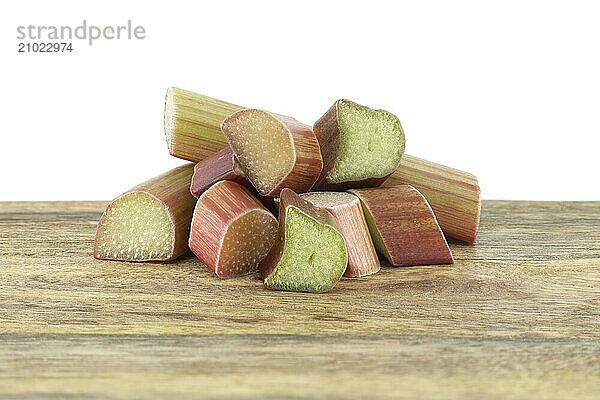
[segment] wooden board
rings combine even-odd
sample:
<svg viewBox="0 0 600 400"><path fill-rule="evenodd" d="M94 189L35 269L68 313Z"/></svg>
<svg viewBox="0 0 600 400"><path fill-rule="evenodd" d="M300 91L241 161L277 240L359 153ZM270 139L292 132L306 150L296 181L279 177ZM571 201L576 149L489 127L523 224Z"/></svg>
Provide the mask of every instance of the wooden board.
<svg viewBox="0 0 600 400"><path fill-rule="evenodd" d="M451 243L457 264L450 266L384 269L373 277L342 280L331 293L317 295L267 291L256 277L219 281L191 255L171 264L143 264L97 261L90 257L95 224L106 202L0 203L0 398L258 398L433 398L561 398L600 399L600 202L514 202L486 201L483 206L481 233L476 247Z"/></svg>

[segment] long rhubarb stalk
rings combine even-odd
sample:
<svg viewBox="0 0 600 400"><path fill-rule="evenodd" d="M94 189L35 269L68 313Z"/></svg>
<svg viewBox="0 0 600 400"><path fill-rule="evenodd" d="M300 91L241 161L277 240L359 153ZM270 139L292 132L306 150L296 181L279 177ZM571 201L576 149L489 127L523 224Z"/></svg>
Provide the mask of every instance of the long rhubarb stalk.
<svg viewBox="0 0 600 400"><path fill-rule="evenodd" d="M472 174L409 155L404 155L398 168L383 184L384 187L391 187L403 184L408 184L420 191L427 200L434 212L440 227L447 236L464 241L471 244L475 243L477 236L481 210L480 189L477 178Z"/></svg>
<svg viewBox="0 0 600 400"><path fill-rule="evenodd" d="M227 146L227 142L220 129L221 124L228 116L244 107L181 89L172 87L168 89L165 100L164 123L166 139L170 154L176 157L196 162L204 159Z"/></svg>
<svg viewBox="0 0 600 400"><path fill-rule="evenodd" d="M94 257L99 259L129 261L165 261L172 260L189 250L187 244L192 214L196 200L189 192L189 187L193 170L193 163L172 169L161 175L140 184L114 200L107 206L99 221L95 239Z"/></svg>

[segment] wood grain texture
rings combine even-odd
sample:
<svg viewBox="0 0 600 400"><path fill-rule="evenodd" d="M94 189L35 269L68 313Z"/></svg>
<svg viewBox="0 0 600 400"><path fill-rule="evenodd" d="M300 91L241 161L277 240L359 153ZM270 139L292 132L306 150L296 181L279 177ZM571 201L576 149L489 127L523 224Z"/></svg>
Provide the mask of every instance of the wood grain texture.
<svg viewBox="0 0 600 400"><path fill-rule="evenodd" d="M151 397L220 398L478 398L597 399L600 392L600 202L483 202L480 233L476 247L451 242L456 264L449 267L383 268L377 275L356 279L342 279L331 292L322 295L269 291L255 276L223 281L213 277L192 255L172 263L135 264L94 260L91 256L94 229L106 202L0 203L0 398L147 398Z"/></svg>

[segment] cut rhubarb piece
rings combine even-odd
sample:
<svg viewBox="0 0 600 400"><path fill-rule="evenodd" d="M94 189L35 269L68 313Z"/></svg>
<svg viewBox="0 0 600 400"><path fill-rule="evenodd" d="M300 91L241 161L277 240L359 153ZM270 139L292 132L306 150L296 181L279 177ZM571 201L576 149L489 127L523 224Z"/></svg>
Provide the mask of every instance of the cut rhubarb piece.
<svg viewBox="0 0 600 400"><path fill-rule="evenodd" d="M271 289L279 290L313 292L317 293L330 291L342 276L347 266L348 258L345 243L333 216L327 211L323 209L318 209L289 189L283 189L280 195L278 240L260 266L262 276L267 287Z"/></svg>
<svg viewBox="0 0 600 400"><path fill-rule="evenodd" d="M243 107L189 91L173 87L168 89L165 99L164 122L165 135L170 154L176 157L196 162L201 161L228 145L221 131L220 127L223 120Z"/></svg>
<svg viewBox="0 0 600 400"><path fill-rule="evenodd" d="M373 240L377 249L389 262L393 266L409 266L443 264L452 264L453 260L451 252L433 213L425 198L415 189L407 184L388 188L354 189L349 191L360 199Z"/></svg>
<svg viewBox="0 0 600 400"><path fill-rule="evenodd" d="M413 186L424 195L434 212L441 229L448 236L472 244L476 241L479 225L481 210L481 200L480 189L477 178L472 174L412 156L405 155L396 171L384 182L383 186L390 187L405 184Z"/></svg>
<svg viewBox="0 0 600 400"><path fill-rule="evenodd" d="M199 198L194 211L189 242L190 248L199 259L220 278L229 278L256 272L260 261L267 255L277 236L277 222L274 216L246 189L237 183L230 181L220 181L209 188Z"/></svg>
<svg viewBox="0 0 600 400"><path fill-rule="evenodd" d="M324 162L323 169L316 186L317 188L337 190L380 185L398 167L405 148L405 140L403 130L397 117L385 110L374 110L347 100L342 99L335 102L333 106L314 124L314 131L320 144Z"/></svg>
<svg viewBox="0 0 600 400"><path fill-rule="evenodd" d="M101 216L96 233L94 249L94 257L100 259L126 261L168 261L176 258L188 250L187 241L192 214L196 200L189 192L189 187L193 170L193 164L188 164L174 169L139 185L112 201Z"/></svg>
<svg viewBox="0 0 600 400"><path fill-rule="evenodd" d="M276 212L276 206L272 197L261 196L256 190L241 170L231 148L229 146L224 149L216 153L195 165L190 188L191 194L197 198L205 191L218 182L224 180L232 181L240 184L250 191L260 202L272 212Z"/></svg>
<svg viewBox="0 0 600 400"><path fill-rule="evenodd" d="M319 208L323 208L329 211L334 217L345 240L348 253L348 265L343 276L350 277L361 277L373 274L380 270L380 263L371 238L367 224L365 220L359 199L355 195L344 192L311 192L300 195L303 199L307 200L315 206Z"/></svg>
<svg viewBox="0 0 600 400"><path fill-rule="evenodd" d="M229 146L209 157L204 160L199 162L195 165L190 188L191 194L197 198L205 191L217 182L224 180L234 181L245 186L250 184L236 162L233 152Z"/></svg>
<svg viewBox="0 0 600 400"><path fill-rule="evenodd" d="M299 122L292 118L254 109L249 109L235 112L223 122L222 129L238 161L243 172L260 194L264 196L277 197L283 188L289 188L298 192L305 192L311 189L321 172L323 164L319 144L311 128Z"/></svg>

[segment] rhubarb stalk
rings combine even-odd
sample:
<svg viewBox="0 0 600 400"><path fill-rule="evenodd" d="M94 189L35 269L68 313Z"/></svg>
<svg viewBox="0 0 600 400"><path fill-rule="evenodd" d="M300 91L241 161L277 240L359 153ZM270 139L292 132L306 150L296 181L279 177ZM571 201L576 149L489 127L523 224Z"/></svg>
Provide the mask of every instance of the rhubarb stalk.
<svg viewBox="0 0 600 400"><path fill-rule="evenodd" d="M388 188L353 189L349 191L360 199L373 240L378 251L385 256L392 266L408 266L442 264L453 264L452 255L434 214L426 200L417 190L407 184Z"/></svg>
<svg viewBox="0 0 600 400"><path fill-rule="evenodd" d="M438 164L412 156L406 155L402 158L400 165L392 175L381 186L390 187L405 184L413 186L424 195L434 212L440 227L447 236L464 241L471 244L475 243L478 231L481 210L480 189L477 178L472 174Z"/></svg>
<svg viewBox="0 0 600 400"><path fill-rule="evenodd" d="M327 210L317 208L289 189L282 189L280 198L278 239L265 259L261 262L260 269L266 286L271 289L279 290L317 292L325 292L331 290L339 280L346 269L348 258L344 239L334 218Z"/></svg>
<svg viewBox="0 0 600 400"><path fill-rule="evenodd" d="M223 120L243 107L181 89L172 87L168 89L165 100L164 123L166 139L170 154L176 157L196 162L200 161L219 151L228 145L222 133L220 127Z"/></svg>
<svg viewBox="0 0 600 400"><path fill-rule="evenodd" d="M199 162L195 165L190 188L191 194L197 198L205 191L217 182L223 180L233 181L241 184L251 186L251 185L239 167L235 159L233 152L229 146L203 160Z"/></svg>
<svg viewBox="0 0 600 400"><path fill-rule="evenodd" d="M330 212L336 220L340 231L344 238L348 253L348 265L343 276L350 277L361 277L373 274L380 270L380 263L371 238L367 224L365 220L359 199L355 195L344 192L311 192L300 195L303 199L307 200L315 206L319 208L323 208Z"/></svg>
<svg viewBox="0 0 600 400"><path fill-rule="evenodd" d="M141 184L115 199L107 207L101 217L97 228L94 247L94 257L99 259L129 261L168 261L176 258L188 250L187 242L192 214L196 200L188 191L193 170L193 164L188 164L174 169Z"/></svg>
<svg viewBox="0 0 600 400"><path fill-rule="evenodd" d="M277 234L277 222L274 216L246 189L237 183L230 181L220 181L209 188L200 195L194 211L189 242L190 248L199 259L220 278L227 278L243 275L256 271L259 263L267 254L274 242Z"/></svg>
<svg viewBox="0 0 600 400"><path fill-rule="evenodd" d="M222 125L222 130L226 137L244 174L262 196L277 197L283 188L289 188L298 192L305 192L311 189L321 172L323 164L319 144L311 128L289 117L254 109L247 109L236 112L225 120Z"/></svg>
<svg viewBox="0 0 600 400"><path fill-rule="evenodd" d="M374 110L347 100L342 99L335 102L331 108L315 123L313 128L319 142L324 159L324 166L316 187L327 190L340 190L357 187L379 186L397 167L404 151L405 143L404 135L400 122L396 116L384 110Z"/></svg>

